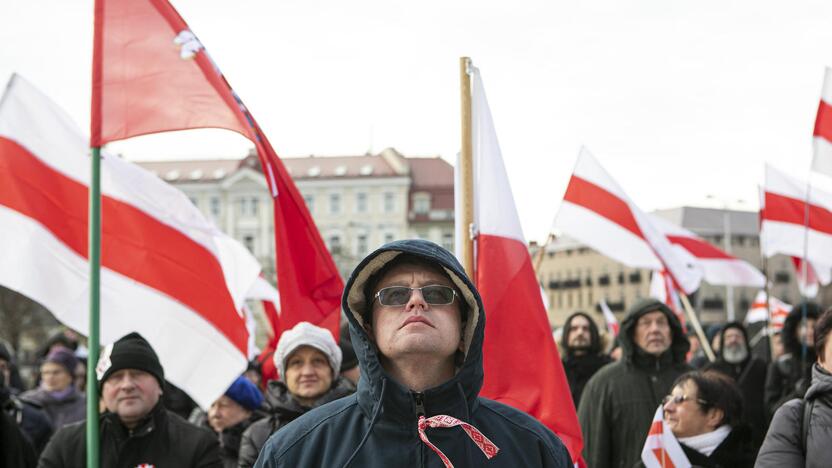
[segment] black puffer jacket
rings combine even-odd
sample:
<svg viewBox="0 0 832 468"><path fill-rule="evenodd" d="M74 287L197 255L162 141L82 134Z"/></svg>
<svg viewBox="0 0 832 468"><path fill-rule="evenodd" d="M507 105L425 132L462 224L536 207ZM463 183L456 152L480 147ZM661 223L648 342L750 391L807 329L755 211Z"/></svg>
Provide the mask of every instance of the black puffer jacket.
<svg viewBox="0 0 832 468"><path fill-rule="evenodd" d="M832 375L817 364L812 367L812 383L804 399L793 399L782 406L776 411L763 444L759 452L755 467L760 468L774 468L797 467L815 468L828 467L832 461L832 397ZM812 405L808 422L808 431L807 440L803 440L804 405L808 403Z"/></svg>
<svg viewBox="0 0 832 468"><path fill-rule="evenodd" d="M742 395L743 405L742 419L751 429L753 445L756 451L760 447L767 431L769 419L766 412L763 393L759 390L765 387L767 368L766 362L752 356L748 341L746 329L738 322L732 322L724 325L720 340L720 350L725 350L724 341L724 331L733 328L740 330L745 337L746 347L749 356L741 362L733 364L726 361L722 355L722 351L716 361L705 368L719 371L732 378L736 383Z"/></svg>
<svg viewBox="0 0 832 468"><path fill-rule="evenodd" d="M776 360L769 364L765 387L765 404L769 418L784 403L794 398L802 398L809 386L811 378L811 368L816 359L815 350L811 347L803 347L798 336L800 324L802 320L804 302L794 307L785 320L781 335L785 353ZM817 320L822 311L819 305L810 302L806 304L806 318Z"/></svg>
<svg viewBox="0 0 832 468"><path fill-rule="evenodd" d="M478 396L483 381L482 348L484 335L485 317L479 295L457 261L448 251L428 241L408 240L387 244L364 259L355 270L347 284L342 304L350 323L352 342L358 356L361 374L356 393L308 412L285 427L268 440L255 466L259 468L309 466L340 467L346 465L357 467L384 467L399 466L442 467L444 462L419 438L417 422L420 414L427 416L448 415L473 425L499 448L499 452L489 461L461 427L427 428L426 437L457 466L518 467L572 467L565 445L552 432L530 416L513 408ZM441 265L460 291L468 308L463 344L464 358L462 366L450 381L420 393L412 392L390 377L381 364L378 350L365 331L360 313L365 307L364 286L368 278L402 252L422 257Z"/></svg>
<svg viewBox="0 0 832 468"><path fill-rule="evenodd" d="M586 385L578 411L578 415L584 439L584 456L588 466L594 468L624 467L629 468L641 460L641 452L653 417L663 397L670 393L672 385L676 378L690 369L684 360L690 345L676 317L666 305L654 299L643 299L633 305L622 324L619 339L623 353L621 361L606 366L596 373ZM633 334L640 317L652 311L661 311L667 316L673 340L670 348L658 357L644 352L634 343Z"/></svg>
<svg viewBox="0 0 832 468"><path fill-rule="evenodd" d="M160 401L145 420L131 431L122 425L116 414L107 412L100 416L100 466L110 468L132 468L142 464L160 467L195 468L222 468L218 452L218 443L214 434L202 428L194 426L175 414L167 411ZM38 468L77 468L86 466L86 422L78 422L64 427L56 433L42 454L38 464Z"/></svg>
<svg viewBox="0 0 832 468"><path fill-rule="evenodd" d="M281 428L310 410L349 395L355 392L355 388L350 381L343 377L339 377L334 383L334 386L311 406L304 406L297 402L290 394L286 385L280 381L270 381L266 394L266 401L271 415L251 425L242 435L240 446L238 467L243 468L249 468L253 466L259 454L267 439Z"/></svg>

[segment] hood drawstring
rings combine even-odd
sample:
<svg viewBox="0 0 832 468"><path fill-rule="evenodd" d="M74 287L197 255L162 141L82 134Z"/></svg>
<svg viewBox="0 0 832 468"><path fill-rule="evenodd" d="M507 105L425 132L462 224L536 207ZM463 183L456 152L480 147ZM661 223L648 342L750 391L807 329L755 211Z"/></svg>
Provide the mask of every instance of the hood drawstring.
<svg viewBox="0 0 832 468"><path fill-rule="evenodd" d="M483 453L487 459L493 458L500 450L493 442L484 435L474 426L447 415L436 415L426 419L424 415L420 415L418 421L418 432L420 439L440 457L444 464L445 468L453 468L454 466L445 454L429 441L425 433L425 429L429 427L434 428L444 428L460 426Z"/></svg>
<svg viewBox="0 0 832 468"><path fill-rule="evenodd" d="M343 466L343 468L347 468L356 456L367 440L375 425L379 417L383 403L386 390L387 379L382 378L382 385L378 402L374 411L368 428L357 447Z"/></svg>

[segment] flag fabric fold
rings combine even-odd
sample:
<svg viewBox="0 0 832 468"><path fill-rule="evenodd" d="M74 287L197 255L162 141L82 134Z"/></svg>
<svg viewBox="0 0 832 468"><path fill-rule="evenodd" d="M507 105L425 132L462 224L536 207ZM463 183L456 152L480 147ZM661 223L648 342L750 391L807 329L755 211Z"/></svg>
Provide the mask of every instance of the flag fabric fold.
<svg viewBox="0 0 832 468"><path fill-rule="evenodd" d="M615 316L604 299L602 299L599 304L603 315L605 320L607 330L612 336L617 337L619 333L620 326Z"/></svg>
<svg viewBox="0 0 832 468"><path fill-rule="evenodd" d="M656 411L642 452L642 461L647 468L689 468L692 466L677 439L663 422L663 407L660 405Z"/></svg>
<svg viewBox="0 0 832 468"><path fill-rule="evenodd" d="M170 380L190 394L200 404L207 407L245 367L249 339L242 311L246 292L259 273L259 264L242 245L222 233L198 211L184 194L138 166L102 152L101 341L111 342L131 331L138 331L154 346ZM0 103L0 283L43 304L64 323L82 333L88 329L89 288L88 247L89 152L86 139L63 111L20 76L13 76ZM203 359L210 352L212 360Z"/></svg>
<svg viewBox="0 0 832 468"><path fill-rule="evenodd" d="M250 140L254 146L273 199L278 283L281 293L281 327L290 328L302 320L326 327L337 337L340 314L340 297L344 284L290 175L249 111L227 82L201 42L167 0L96 0L93 66L91 145L96 146L144 134L199 128L221 128L237 132Z"/></svg>
<svg viewBox="0 0 832 468"><path fill-rule="evenodd" d="M820 103L818 108L813 135L813 148L814 152L812 164L812 170L824 174L828 176L832 176L832 69L827 67L825 71Z"/></svg>
<svg viewBox="0 0 832 468"><path fill-rule="evenodd" d="M551 333L540 290L521 228L480 75L474 68L472 79L472 107L475 202L475 223L478 229L475 245L475 282L481 294L487 317L483 354L485 379L481 395L514 406L534 416L559 436L576 462L580 460L582 436L561 361ZM517 366L516 362L525 361L534 357L535 366Z"/></svg>
<svg viewBox="0 0 832 468"><path fill-rule="evenodd" d="M746 324L761 322L768 320L770 321L769 327L773 330L778 331L782 329L786 319L793 306L784 302L778 298L772 297L767 301L767 295L765 290L760 290L756 296L745 318ZM769 316L769 306L772 311Z"/></svg>
<svg viewBox="0 0 832 468"><path fill-rule="evenodd" d="M680 254L654 222L633 203L616 182L601 166L586 148L582 148L553 227L589 246L605 255L631 267L667 271L682 290L689 294L697 289L703 277L702 268Z"/></svg>

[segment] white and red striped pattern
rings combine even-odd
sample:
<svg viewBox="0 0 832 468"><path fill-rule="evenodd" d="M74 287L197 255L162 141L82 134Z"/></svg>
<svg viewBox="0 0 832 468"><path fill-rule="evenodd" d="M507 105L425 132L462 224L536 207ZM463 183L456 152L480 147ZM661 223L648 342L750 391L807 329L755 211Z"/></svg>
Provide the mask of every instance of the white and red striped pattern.
<svg viewBox="0 0 832 468"><path fill-rule="evenodd" d="M690 468L691 464L684 453L677 439L663 422L663 407L660 405L656 411L642 452L642 460L647 468Z"/></svg>
<svg viewBox="0 0 832 468"><path fill-rule="evenodd" d="M832 195L813 186L810 193L808 233L805 228L807 204L807 183L774 168L770 165L766 165L762 205L760 213L761 220L760 235L763 255L767 257L780 254L803 258L805 249L807 258L821 279L830 277L830 270L828 266L832 264ZM808 247L803 247L808 239Z"/></svg>
<svg viewBox="0 0 832 468"><path fill-rule="evenodd" d="M767 303L765 290L760 290L755 298L745 318L747 324L770 320L770 327L774 330L778 330L782 329L786 318L792 309L794 307L774 297L770 298ZM771 313L769 318L768 306L771 308Z"/></svg>
<svg viewBox="0 0 832 468"><path fill-rule="evenodd" d="M702 270L680 255L667 238L654 224L650 218L639 209L585 148L581 149L576 165L554 224L555 228L584 243L605 255L631 267L658 270L667 269L684 292L691 293L697 289L703 277Z"/></svg>
<svg viewBox="0 0 832 468"><path fill-rule="evenodd" d="M620 326L615 316L604 299L600 300L600 307L605 320L606 324L607 331L615 337L619 335Z"/></svg>
<svg viewBox="0 0 832 468"><path fill-rule="evenodd" d="M832 177L832 69L826 67L825 72L821 98L818 109L813 135L813 144L814 154L812 164L812 170Z"/></svg>
<svg viewBox="0 0 832 468"><path fill-rule="evenodd" d="M157 352L170 380L188 392L200 405L207 406L226 389L229 383L245 368L248 336L241 310L246 292L260 271L257 261L240 245L215 228L183 194L150 173L119 158L104 153L102 163L101 341L109 343L129 332L138 331L149 340ZM87 263L89 154L84 136L55 104L17 75L10 82L0 104L0 283L43 304L68 326L83 332L88 326L89 267Z"/></svg>
<svg viewBox="0 0 832 468"><path fill-rule="evenodd" d="M439 456L446 468L454 468L453 464L445 454L432 443L429 440L425 432L426 428L449 428L458 426L462 428L472 441L482 452L489 460L498 454L500 450L490 439L483 434L474 426L451 416L445 415L436 415L426 419L424 415L420 415L417 424L417 428L420 439Z"/></svg>
<svg viewBox="0 0 832 468"><path fill-rule="evenodd" d="M687 332L686 321L683 308L681 304L679 295L670 278L664 271L653 271L651 277L651 281L649 289L649 296L659 300L668 306L674 313L681 325L684 332Z"/></svg>
<svg viewBox="0 0 832 468"><path fill-rule="evenodd" d="M478 70L474 69L472 80L472 112L475 198L475 222L479 229L475 243L476 255L474 281L482 296L483 305L488 314L483 349L484 380L481 394L524 411L537 418L560 437L575 462L581 462L582 436L566 378L550 328L540 289L522 231L481 78ZM517 366L517 362L525 360L535 355L535 366Z"/></svg>

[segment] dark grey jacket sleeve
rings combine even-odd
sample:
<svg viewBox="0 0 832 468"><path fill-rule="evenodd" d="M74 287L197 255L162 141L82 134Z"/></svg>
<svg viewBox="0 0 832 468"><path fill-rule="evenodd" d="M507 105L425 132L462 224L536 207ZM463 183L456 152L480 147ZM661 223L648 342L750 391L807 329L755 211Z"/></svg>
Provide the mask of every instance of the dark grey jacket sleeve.
<svg viewBox="0 0 832 468"><path fill-rule="evenodd" d="M802 399L794 399L780 407L775 414L760 450L754 468L768 468L801 467L805 465L805 459L803 451L802 432L802 426L801 422L804 403Z"/></svg>
<svg viewBox="0 0 832 468"><path fill-rule="evenodd" d="M238 468L249 468L253 467L265 442L269 437L271 430L270 418L264 418L254 423L245 430L242 435L238 459Z"/></svg>

